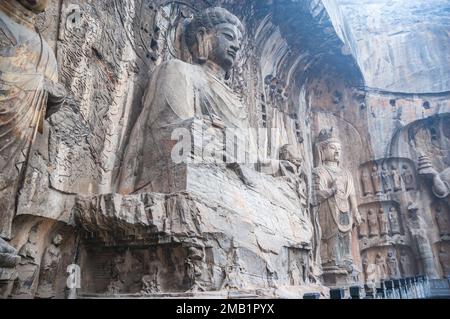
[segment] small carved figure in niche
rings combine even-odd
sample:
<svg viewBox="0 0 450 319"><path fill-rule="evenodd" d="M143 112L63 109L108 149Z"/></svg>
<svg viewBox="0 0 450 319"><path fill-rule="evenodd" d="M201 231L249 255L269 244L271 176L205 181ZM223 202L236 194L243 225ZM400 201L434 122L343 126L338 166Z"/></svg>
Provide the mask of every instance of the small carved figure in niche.
<svg viewBox="0 0 450 319"><path fill-rule="evenodd" d="M333 129L323 129L316 140L316 144L319 166L315 168L313 173L315 194L315 203L318 207L319 220L322 231L321 249L322 265L325 272L329 271L335 273L337 269L348 271L353 268L353 258L351 252L351 242L353 225L358 226L361 222L361 217L358 210L353 180L351 172L341 166L341 143L339 139L334 136Z"/></svg>
<svg viewBox="0 0 450 319"><path fill-rule="evenodd" d="M111 266L111 279L112 279L107 288L107 293L112 295L119 294L122 290L123 292L124 284L122 278L124 270L125 262L125 257L119 254L113 260Z"/></svg>
<svg viewBox="0 0 450 319"><path fill-rule="evenodd" d="M427 226L422 217L419 211L419 207L414 203L409 203L408 208L409 215L410 221L410 229L412 236L416 243L419 254L421 258L425 274L432 279L438 278L438 274L435 265L434 261L434 257L432 247L427 235Z"/></svg>
<svg viewBox="0 0 450 319"><path fill-rule="evenodd" d="M400 261L400 266L403 278L404 277L410 277L415 275L415 273L413 270L413 266L409 255L405 249L403 249L401 250Z"/></svg>
<svg viewBox="0 0 450 319"><path fill-rule="evenodd" d="M115 295L120 294L120 293L123 289L123 282L122 282L118 280L113 280L115 281L111 281L107 288L107 293L111 295Z"/></svg>
<svg viewBox="0 0 450 319"><path fill-rule="evenodd" d="M401 234L401 232L399 218L397 209L394 206L390 208L389 215L389 219L391 231L392 235Z"/></svg>
<svg viewBox="0 0 450 319"><path fill-rule="evenodd" d="M37 257L37 224L31 228L27 242L25 243L19 251L19 255L22 257L20 262L18 266L18 271L19 275L14 285L13 296L18 297L32 298L33 294L32 290L34 289L37 275L39 270L39 267Z"/></svg>
<svg viewBox="0 0 450 319"><path fill-rule="evenodd" d="M370 172L365 169L363 169L361 178L363 191L364 196L368 196L372 194L373 194L373 189L372 180Z"/></svg>
<svg viewBox="0 0 450 319"><path fill-rule="evenodd" d="M435 196L439 198L445 198L449 197L450 193L450 168L446 168L443 172L439 173L434 169L431 163L431 159L427 156L421 156L419 159L419 174L424 176L432 180L432 189Z"/></svg>
<svg viewBox="0 0 450 319"><path fill-rule="evenodd" d="M395 279L400 278L400 272L395 250L389 250L387 256L387 261L389 273L389 275L391 279Z"/></svg>
<svg viewBox="0 0 450 319"><path fill-rule="evenodd" d="M369 234L369 227L367 218L367 214L366 216L362 215L361 222L361 223L359 226L359 234L360 238L367 238Z"/></svg>
<svg viewBox="0 0 450 319"><path fill-rule="evenodd" d="M379 218L380 231L380 235L384 236L389 234L389 223L387 213L386 215L383 208L379 209L378 220Z"/></svg>
<svg viewBox="0 0 450 319"><path fill-rule="evenodd" d="M11 226L15 211L17 191L24 172L25 163L33 142L38 131L42 131L44 119L56 111L63 102L65 94L64 88L58 82L58 74L56 58L52 50L44 39L35 31L35 20L38 14L45 10L48 5L48 0L36 0L32 1L20 0L0 1L0 81L1 85L0 94L1 107L0 118L0 191L0 237L9 239L11 235Z"/></svg>
<svg viewBox="0 0 450 319"><path fill-rule="evenodd" d="M442 205L438 205L436 208L436 219L439 230L440 236L445 236L450 235L450 223L449 216L447 210L442 207Z"/></svg>
<svg viewBox="0 0 450 319"><path fill-rule="evenodd" d="M387 278L387 269L386 260L384 256L379 252L378 252L376 256L376 258L375 262L377 267L378 277L381 280L383 280Z"/></svg>
<svg viewBox="0 0 450 319"><path fill-rule="evenodd" d="M375 283L377 279L377 265L370 262L368 258L369 257L366 257L363 262L364 271L365 275L366 283Z"/></svg>
<svg viewBox="0 0 450 319"><path fill-rule="evenodd" d="M439 254L439 258L442 268L444 275L445 276L450 277L450 258L448 249L446 249L443 245L440 247Z"/></svg>
<svg viewBox="0 0 450 319"><path fill-rule="evenodd" d="M161 289L158 276L160 271L161 264L156 250L149 250L149 256L148 273L141 278L141 282L142 286L141 290L141 294L147 294L158 293ZM179 263L175 260L174 263L176 265Z"/></svg>
<svg viewBox="0 0 450 319"><path fill-rule="evenodd" d="M378 217L374 210L369 208L367 218L368 219L369 231L369 236L371 237L375 237L379 236L379 232Z"/></svg>
<svg viewBox="0 0 450 319"><path fill-rule="evenodd" d="M52 243L46 250L41 264L41 268L39 278L39 284L37 292L37 296L40 298L55 298L55 291L53 286L57 273L59 264L61 257L61 253L60 244L62 243L63 237L58 233L53 239Z"/></svg>
<svg viewBox="0 0 450 319"><path fill-rule="evenodd" d="M160 292L160 286L158 280L158 272L155 273L151 275L147 275L143 276L141 281L142 285L141 294L146 295Z"/></svg>
<svg viewBox="0 0 450 319"><path fill-rule="evenodd" d="M378 165L376 164L374 164L372 168L372 174L371 174L373 186L374 188L375 194L378 195L382 194L382 184L381 175L378 169Z"/></svg>
<svg viewBox="0 0 450 319"><path fill-rule="evenodd" d="M387 193L391 191L392 189L390 179L390 175L387 169L383 168L381 175L382 175L382 180L384 192Z"/></svg>
<svg viewBox="0 0 450 319"><path fill-rule="evenodd" d="M299 266L297 262L293 261L295 262L290 263L289 271L290 283L293 286L298 286L302 285L302 280L301 282L302 274L302 273Z"/></svg>
<svg viewBox="0 0 450 319"><path fill-rule="evenodd" d="M395 192L403 190L402 189L402 179L398 171L397 172L397 167L394 165L392 165L391 168L391 176Z"/></svg>
<svg viewBox="0 0 450 319"><path fill-rule="evenodd" d="M205 291L205 286L204 288L201 282L203 274L204 264L204 252L202 247L188 247L188 255L185 262L186 266L186 273L189 279L191 287L189 290L189 292Z"/></svg>
<svg viewBox="0 0 450 319"><path fill-rule="evenodd" d="M402 166L402 174L401 174L405 187L406 191L413 190L415 189L415 180L412 172L409 166L405 164L405 165Z"/></svg>
<svg viewBox="0 0 450 319"><path fill-rule="evenodd" d="M237 290L241 289L245 287L245 281L242 274L245 272L245 267L243 266L238 254L237 248L232 248L231 256L228 260L228 264L225 270L224 279L221 286L221 291L222 289L233 290Z"/></svg>

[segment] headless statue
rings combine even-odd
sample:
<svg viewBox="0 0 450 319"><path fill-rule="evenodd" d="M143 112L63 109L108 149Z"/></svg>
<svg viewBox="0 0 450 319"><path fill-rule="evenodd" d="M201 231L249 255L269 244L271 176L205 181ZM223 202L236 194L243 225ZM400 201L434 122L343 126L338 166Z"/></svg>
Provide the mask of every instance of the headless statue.
<svg viewBox="0 0 450 319"><path fill-rule="evenodd" d="M47 6L47 0L16 0L10 1L0 0L0 199L0 237L10 239L12 221L14 217L16 204L16 196L20 182L22 178L32 143L38 131L42 127L44 118L54 112L64 100L65 91L63 87L57 84L58 77L56 59L54 54L40 34L35 31L34 20L37 14L45 10Z"/></svg>

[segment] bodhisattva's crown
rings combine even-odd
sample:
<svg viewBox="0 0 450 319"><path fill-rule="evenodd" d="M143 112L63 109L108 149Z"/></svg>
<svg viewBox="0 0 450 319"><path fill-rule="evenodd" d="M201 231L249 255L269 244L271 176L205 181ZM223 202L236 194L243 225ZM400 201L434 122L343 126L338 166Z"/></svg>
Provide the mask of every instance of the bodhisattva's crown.
<svg viewBox="0 0 450 319"><path fill-rule="evenodd" d="M319 134L316 140L316 143L329 142L329 143L334 142L339 142L339 140L334 132L333 127L329 128L331 129L322 129Z"/></svg>

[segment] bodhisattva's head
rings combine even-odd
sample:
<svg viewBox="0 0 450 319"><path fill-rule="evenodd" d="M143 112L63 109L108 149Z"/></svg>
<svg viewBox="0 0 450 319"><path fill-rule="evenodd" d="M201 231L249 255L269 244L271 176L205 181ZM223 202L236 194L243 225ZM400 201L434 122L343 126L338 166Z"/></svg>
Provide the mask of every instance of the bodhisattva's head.
<svg viewBox="0 0 450 319"><path fill-rule="evenodd" d="M218 7L210 8L196 15L186 28L185 39L190 51L194 58L194 62L201 64L210 61L222 68L225 72L229 72L236 62L237 54L240 49L244 32L244 27L238 18L225 9Z"/></svg>
<svg viewBox="0 0 450 319"><path fill-rule="evenodd" d="M342 150L341 143L335 140L333 141L329 141L324 144L322 150L323 161L339 163L340 162L341 154Z"/></svg>
<svg viewBox="0 0 450 319"><path fill-rule="evenodd" d="M40 13L45 11L48 5L48 0L18 0L24 7L35 13Z"/></svg>

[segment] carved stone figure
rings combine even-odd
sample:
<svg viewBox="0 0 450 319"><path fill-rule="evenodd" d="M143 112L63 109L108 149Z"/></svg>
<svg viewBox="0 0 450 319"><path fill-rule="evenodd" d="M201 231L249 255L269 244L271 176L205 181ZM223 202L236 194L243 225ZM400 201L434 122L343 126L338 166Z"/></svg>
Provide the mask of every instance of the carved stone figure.
<svg viewBox="0 0 450 319"><path fill-rule="evenodd" d="M185 262L186 266L186 273L191 285L189 292L193 292L206 291L202 281L203 277L204 265L204 253L203 248L199 247L189 247L188 251L188 255Z"/></svg>
<svg viewBox="0 0 450 319"><path fill-rule="evenodd" d="M405 187L406 191L412 190L415 189L415 180L412 172L409 166L407 165L403 165L402 168L402 174L401 174Z"/></svg>
<svg viewBox="0 0 450 319"><path fill-rule="evenodd" d="M447 249L443 246L441 246L439 252L439 258L442 268L444 275L445 276L450 277L450 255L448 249Z"/></svg>
<svg viewBox="0 0 450 319"><path fill-rule="evenodd" d="M108 283L107 292L108 294L113 295L118 294L123 291L124 285L124 281L122 277L125 271L125 257L121 255L118 255L114 257L114 258L111 262L111 280L109 284Z"/></svg>
<svg viewBox="0 0 450 319"><path fill-rule="evenodd" d="M367 216L363 216L362 214L361 221L361 225L360 223L358 230L359 228L359 234L360 238L367 238L369 235L369 226L367 218Z"/></svg>
<svg viewBox="0 0 450 319"><path fill-rule="evenodd" d="M440 237L441 236L445 236L450 235L450 221L448 211L444 209L440 204L436 209L436 219L439 230Z"/></svg>
<svg viewBox="0 0 450 319"><path fill-rule="evenodd" d="M293 149L293 145L287 144L282 146L279 153L279 160L280 158L278 174L287 179L297 193L301 202L302 206L306 209L309 207L308 190L307 178L301 167L302 161L300 157L296 153Z"/></svg>
<svg viewBox="0 0 450 319"><path fill-rule="evenodd" d="M385 193L390 192L392 189L390 179L390 175L388 171L384 168L383 169L381 174L382 178L383 188Z"/></svg>
<svg viewBox="0 0 450 319"><path fill-rule="evenodd" d="M14 285L13 296L20 298L32 298L36 280L39 270L39 266L37 258L37 226L34 226L30 231L27 242L23 245L19 251L19 255L22 257L20 262L17 268L19 275Z"/></svg>
<svg viewBox="0 0 450 319"><path fill-rule="evenodd" d="M396 255L396 252L393 250L389 250L387 256L387 263L389 272L389 276L391 279L395 279L400 278L400 272L398 263Z"/></svg>
<svg viewBox="0 0 450 319"><path fill-rule="evenodd" d="M361 222L361 217L358 211L352 175L349 171L341 167L340 163L341 151L341 142L333 135L333 129L329 130L325 129L320 132L316 142L319 159L319 166L315 168L313 172L316 201L322 234L321 249L322 262L324 273L340 271L343 276L353 264L353 259L351 253L351 233L354 223L358 226Z"/></svg>
<svg viewBox="0 0 450 319"><path fill-rule="evenodd" d="M419 159L419 174L424 176L432 180L432 189L435 196L439 198L448 198L450 194L450 168L447 168L440 173L439 173L434 169L428 156L421 156Z"/></svg>
<svg viewBox="0 0 450 319"><path fill-rule="evenodd" d="M395 192L403 190L402 189L402 179L398 171L397 172L397 167L394 165L392 165L391 168L391 176L393 184L394 190Z"/></svg>
<svg viewBox="0 0 450 319"><path fill-rule="evenodd" d="M369 231L369 236L371 237L375 237L379 236L379 230L378 217L374 210L369 208L367 218L368 219Z"/></svg>
<svg viewBox="0 0 450 319"><path fill-rule="evenodd" d="M380 235L384 236L389 234L389 223L387 214L385 214L384 209L380 209L378 215L378 220L380 228Z"/></svg>
<svg viewBox="0 0 450 319"><path fill-rule="evenodd" d="M431 244L427 235L427 227L422 217L419 212L419 207L413 203L409 203L408 208L409 215L410 221L410 230L413 237L416 243L417 247L423 266L425 274L432 279L438 278L438 273L434 261L434 257L432 248Z"/></svg>
<svg viewBox="0 0 450 319"><path fill-rule="evenodd" d="M377 265L370 262L367 257L363 260L364 274L365 272L365 279L366 283L375 283L377 279Z"/></svg>
<svg viewBox="0 0 450 319"><path fill-rule="evenodd" d="M373 194L373 188L371 174L365 168L362 172L361 180L363 188L363 192L364 196L367 196Z"/></svg>
<svg viewBox="0 0 450 319"><path fill-rule="evenodd" d="M378 277L381 281L382 280L387 278L387 269L386 260L384 256L383 257L381 253L377 253L375 262L377 267Z"/></svg>
<svg viewBox="0 0 450 319"><path fill-rule="evenodd" d="M414 275L415 275L415 273L413 269L413 264L412 266L411 260L409 255L405 249L403 249L401 250L400 261L400 265L402 276L406 278L406 277L410 277Z"/></svg>
<svg viewBox="0 0 450 319"><path fill-rule="evenodd" d="M62 86L57 84L58 77L55 55L41 36L36 33L34 25L35 16L47 7L48 0L12 0L14 1L0 1L0 101L1 105L0 120L0 195L2 199L0 203L0 237L11 238L11 225L15 210L17 193L19 185L28 156L30 147L39 129L42 129L42 122L45 117L51 115L62 102L65 91Z"/></svg>
<svg viewBox="0 0 450 319"><path fill-rule="evenodd" d="M398 212L396 208L395 207L391 207L389 211L389 219L391 232L393 235L400 234L401 232L399 218Z"/></svg>
<svg viewBox="0 0 450 319"><path fill-rule="evenodd" d="M62 242L63 237L59 234L54 237L52 242L50 246L45 251L41 265L40 273L39 278L39 284L37 292L37 296L40 298L55 298L55 293L54 282L56 277L61 257L61 251L60 246Z"/></svg>
<svg viewBox="0 0 450 319"><path fill-rule="evenodd" d="M142 277L142 285L141 294L142 294L146 295L160 292L160 286L158 282L157 273L157 271L155 274L151 275L146 275Z"/></svg>
<svg viewBox="0 0 450 319"><path fill-rule="evenodd" d="M375 194L378 195L382 194L382 184L381 175L376 164L374 164L374 166L372 168L372 174L371 174L373 186L374 188Z"/></svg>
<svg viewBox="0 0 450 319"><path fill-rule="evenodd" d="M197 119L211 122L213 127L233 129L240 148L246 147L249 154L257 154L255 139L248 134L249 122L247 109L239 97L225 83L236 61L237 55L240 49L244 31L244 27L238 18L223 8L209 8L196 15L186 28L185 39L193 58L193 65L177 60L170 60L160 65L154 73L143 101L144 105L138 120L133 129L124 161L125 165L121 173L120 193L129 193L137 189L141 191L154 190L152 183L162 173L160 169L155 170L152 164L163 161L171 161L171 147L167 148L173 129L180 126L183 121ZM173 191L170 185L162 185L157 191L169 192ZM234 160L227 159L227 163Z"/></svg>

